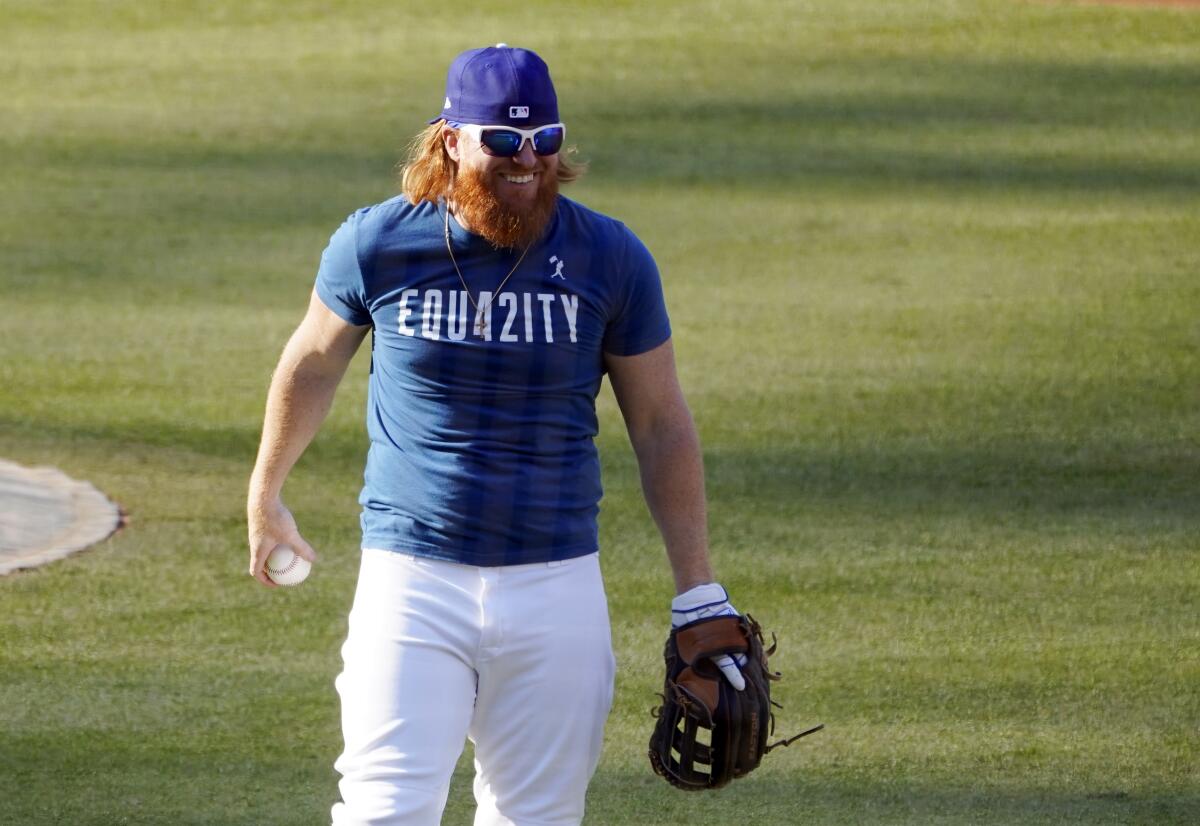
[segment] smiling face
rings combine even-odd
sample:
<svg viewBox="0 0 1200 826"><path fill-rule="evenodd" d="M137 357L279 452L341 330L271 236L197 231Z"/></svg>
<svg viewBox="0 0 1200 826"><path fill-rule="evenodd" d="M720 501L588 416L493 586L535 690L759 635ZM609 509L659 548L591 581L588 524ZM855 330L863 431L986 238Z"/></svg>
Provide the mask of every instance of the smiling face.
<svg viewBox="0 0 1200 826"><path fill-rule="evenodd" d="M457 166L451 198L455 216L464 227L488 240L496 246L513 248L524 247L541 236L553 213L558 193L558 155L538 156L533 150L531 142L527 140L516 155L510 158L497 157L486 153L478 140L459 130L447 127L443 131L443 140L447 152Z"/></svg>

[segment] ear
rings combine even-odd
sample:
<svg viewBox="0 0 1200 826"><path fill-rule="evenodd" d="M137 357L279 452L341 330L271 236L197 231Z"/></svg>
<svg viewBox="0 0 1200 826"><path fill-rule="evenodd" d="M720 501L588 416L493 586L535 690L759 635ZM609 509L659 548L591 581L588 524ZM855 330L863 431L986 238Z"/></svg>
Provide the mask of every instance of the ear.
<svg viewBox="0 0 1200 826"><path fill-rule="evenodd" d="M457 164L460 160L460 156L459 141L460 135L459 131L448 126L443 128L442 133L442 140L447 153L451 159Z"/></svg>

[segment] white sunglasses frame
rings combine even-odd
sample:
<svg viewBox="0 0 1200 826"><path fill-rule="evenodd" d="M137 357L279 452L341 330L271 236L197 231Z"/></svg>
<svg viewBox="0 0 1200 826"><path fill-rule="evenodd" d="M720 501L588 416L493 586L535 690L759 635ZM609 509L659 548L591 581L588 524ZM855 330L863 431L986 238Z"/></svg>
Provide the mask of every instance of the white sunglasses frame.
<svg viewBox="0 0 1200 826"><path fill-rule="evenodd" d="M481 139L483 130L503 130L518 133L523 138L514 156L519 154L527 141L532 142L534 136L545 129L558 128L562 129L564 145L566 138L566 127L563 122L547 124L531 129L527 129L506 125L498 125L460 124L455 127L469 135L482 145Z"/></svg>

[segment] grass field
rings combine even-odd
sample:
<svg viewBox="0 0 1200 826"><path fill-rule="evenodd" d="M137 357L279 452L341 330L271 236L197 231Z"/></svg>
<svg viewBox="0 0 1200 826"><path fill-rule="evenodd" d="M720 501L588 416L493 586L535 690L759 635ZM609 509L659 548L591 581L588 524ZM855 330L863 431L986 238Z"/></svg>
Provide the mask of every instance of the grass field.
<svg viewBox="0 0 1200 826"><path fill-rule="evenodd" d="M390 196L399 147L439 107L446 62L459 50L502 40L539 49L553 68L565 118L592 170L570 195L627 221L655 253L664 272L684 384L705 441L715 562L733 597L781 636L781 732L822 720L828 730L771 757L755 775L711 796L684 796L651 775L645 755L671 580L640 496L632 456L608 389L600 398L606 479L602 539L620 673L603 759L589 795L589 824L1097 824L1200 823L1200 17L1187 10L968 0L724 3L41 2L0 0L0 456L92 480L129 511L129 527L87 554L0 580L0 824L317 824L336 798L338 652L355 575L366 359L356 362L323 433L294 473L285 496L324 559L303 588L268 593L245 576L244 501L271 366L304 308L321 248L347 212ZM445 823L470 823L469 752L457 774Z"/></svg>

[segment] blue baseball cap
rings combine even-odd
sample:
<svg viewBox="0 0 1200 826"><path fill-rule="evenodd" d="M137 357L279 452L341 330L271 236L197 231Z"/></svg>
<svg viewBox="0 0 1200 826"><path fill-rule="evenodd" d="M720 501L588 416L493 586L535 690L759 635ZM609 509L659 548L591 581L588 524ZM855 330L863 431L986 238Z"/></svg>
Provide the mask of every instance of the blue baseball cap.
<svg viewBox="0 0 1200 826"><path fill-rule="evenodd" d="M451 122L484 125L505 125L525 128L559 122L557 96L546 64L535 52L502 44L466 51L455 58L448 71L444 107L438 116L430 120L431 124L443 119Z"/></svg>

